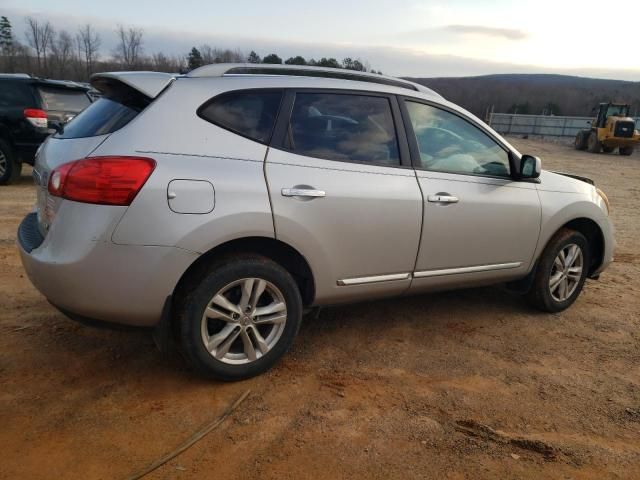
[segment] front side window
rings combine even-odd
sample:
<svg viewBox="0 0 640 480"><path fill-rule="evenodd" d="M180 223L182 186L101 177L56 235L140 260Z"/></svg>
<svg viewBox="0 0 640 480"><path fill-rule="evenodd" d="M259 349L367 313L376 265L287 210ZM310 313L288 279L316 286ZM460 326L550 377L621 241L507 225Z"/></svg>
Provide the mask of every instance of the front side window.
<svg viewBox="0 0 640 480"><path fill-rule="evenodd" d="M428 170L454 173L508 177L510 173L509 158L507 152L503 149L492 139L478 128L460 117L446 111L424 104L410 101L406 101L406 105L415 135L420 155L420 168Z"/></svg>
<svg viewBox="0 0 640 480"><path fill-rule="evenodd" d="M285 147L297 154L330 160L362 162L387 166L396 166L400 164L398 145L389 98L351 94L317 93L297 93L290 120Z"/></svg>
<svg viewBox="0 0 640 480"><path fill-rule="evenodd" d="M282 95L282 91L238 91L222 94L206 104L198 111L198 115L205 120L229 130L262 143L268 143L275 123Z"/></svg>

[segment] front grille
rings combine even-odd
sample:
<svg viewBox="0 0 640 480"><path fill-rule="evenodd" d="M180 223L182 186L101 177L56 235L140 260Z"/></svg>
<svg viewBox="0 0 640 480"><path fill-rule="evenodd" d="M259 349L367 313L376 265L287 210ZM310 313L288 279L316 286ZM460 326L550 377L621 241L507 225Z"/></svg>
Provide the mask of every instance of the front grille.
<svg viewBox="0 0 640 480"><path fill-rule="evenodd" d="M626 138L630 138L633 136L635 125L633 121L624 120L620 120L615 123L614 135L617 137Z"/></svg>

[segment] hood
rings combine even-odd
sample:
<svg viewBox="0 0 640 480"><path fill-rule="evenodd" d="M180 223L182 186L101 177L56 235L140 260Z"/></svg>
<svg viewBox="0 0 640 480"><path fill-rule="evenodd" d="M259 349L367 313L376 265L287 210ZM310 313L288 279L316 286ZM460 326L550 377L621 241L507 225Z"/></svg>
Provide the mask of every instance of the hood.
<svg viewBox="0 0 640 480"><path fill-rule="evenodd" d="M539 190L573 193L591 193L594 189L595 182L588 178L572 174L542 170L539 178L541 182L537 185Z"/></svg>

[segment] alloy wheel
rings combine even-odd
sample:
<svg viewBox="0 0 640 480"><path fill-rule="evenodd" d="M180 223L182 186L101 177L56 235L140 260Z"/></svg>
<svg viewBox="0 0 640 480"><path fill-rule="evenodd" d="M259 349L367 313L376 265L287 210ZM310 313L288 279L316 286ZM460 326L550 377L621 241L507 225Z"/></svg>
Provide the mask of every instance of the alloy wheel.
<svg viewBox="0 0 640 480"><path fill-rule="evenodd" d="M202 317L201 326L202 340L207 351L216 359L227 364L245 364L253 362L267 354L278 342L284 330L287 319L287 309L283 294L275 285L263 279L257 278L244 278L228 284L217 292L209 301Z"/></svg>
<svg viewBox="0 0 640 480"><path fill-rule="evenodd" d="M581 279L584 266L582 249L576 244L572 243L563 247L559 252L554 261L549 279L549 287L552 298L556 301L563 302L570 298L578 287Z"/></svg>

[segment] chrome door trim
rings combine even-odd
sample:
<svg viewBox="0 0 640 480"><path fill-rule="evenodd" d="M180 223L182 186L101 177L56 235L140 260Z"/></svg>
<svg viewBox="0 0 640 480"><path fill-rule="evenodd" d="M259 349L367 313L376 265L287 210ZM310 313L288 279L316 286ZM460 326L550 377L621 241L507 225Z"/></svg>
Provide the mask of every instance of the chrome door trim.
<svg viewBox="0 0 640 480"><path fill-rule="evenodd" d="M302 197L311 197L315 198L320 197L326 197L326 192L322 190L311 189L303 188L283 188L281 191L282 196L289 197L293 197L297 196Z"/></svg>
<svg viewBox="0 0 640 480"><path fill-rule="evenodd" d="M449 195L438 194L434 195L429 195L428 198L428 202L435 203L457 203L459 202L459 198L455 196Z"/></svg>
<svg viewBox="0 0 640 480"><path fill-rule="evenodd" d="M338 280L337 283L340 286L345 286L367 284L374 283L391 281L406 280L410 279L411 275L410 273L399 273L397 274L391 274L361 277L342 279Z"/></svg>
<svg viewBox="0 0 640 480"><path fill-rule="evenodd" d="M470 273L516 268L522 265L522 262L511 262L509 263L495 264L474 266L435 270L431 270L416 272L413 275L414 278L421 278L446 275Z"/></svg>

